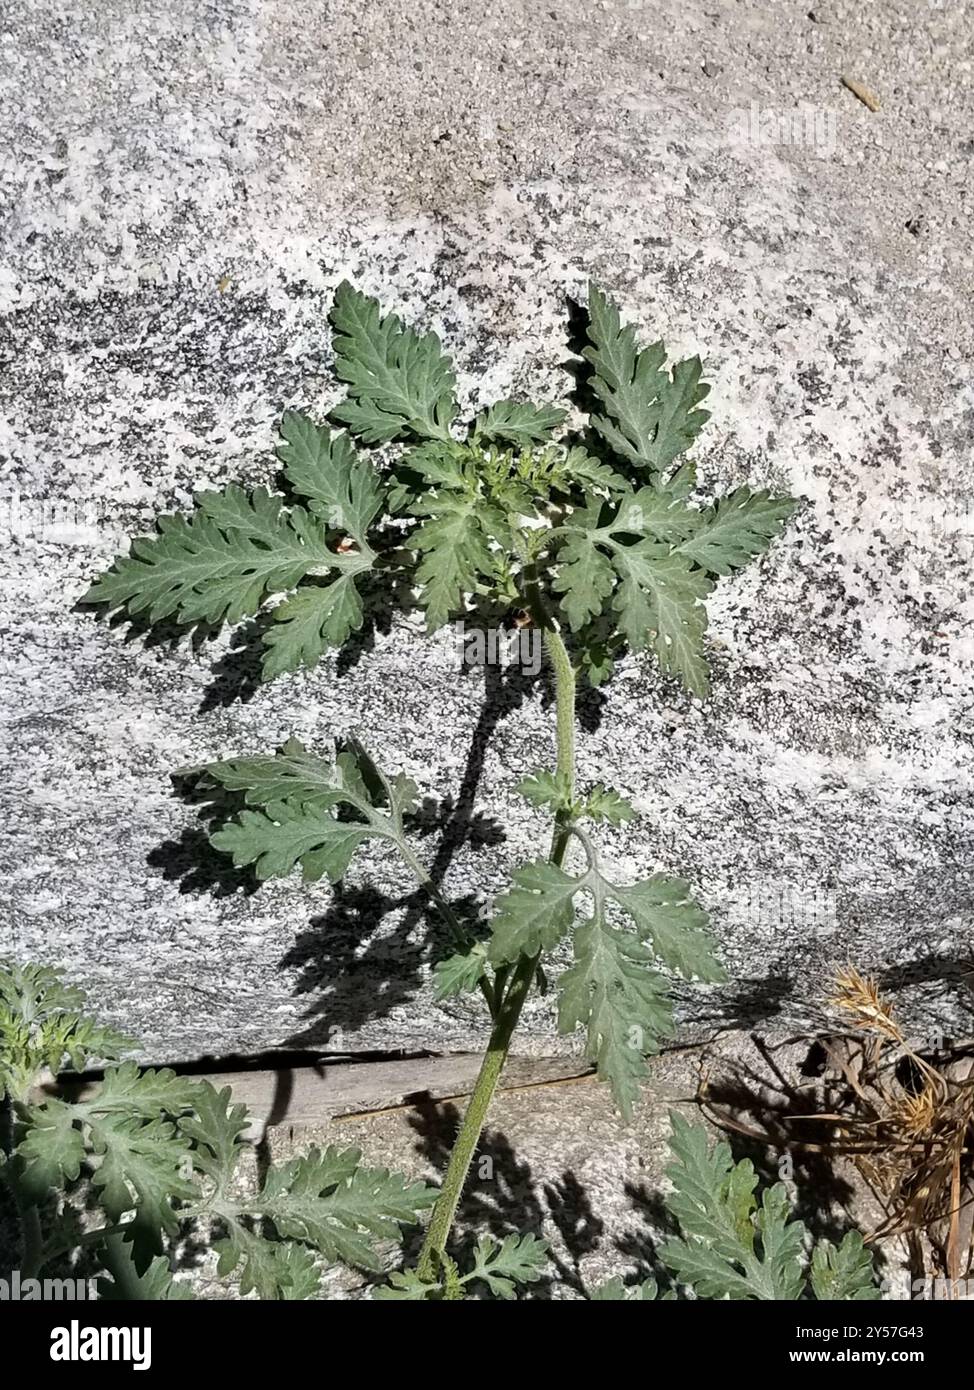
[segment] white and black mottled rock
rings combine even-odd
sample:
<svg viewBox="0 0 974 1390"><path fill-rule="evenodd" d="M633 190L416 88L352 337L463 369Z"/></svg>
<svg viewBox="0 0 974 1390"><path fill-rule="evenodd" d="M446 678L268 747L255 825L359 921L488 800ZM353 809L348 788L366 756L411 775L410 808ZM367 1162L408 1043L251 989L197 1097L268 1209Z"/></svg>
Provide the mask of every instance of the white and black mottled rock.
<svg viewBox="0 0 974 1390"><path fill-rule="evenodd" d="M288 404L323 412L334 400L325 317L332 290L343 275L410 317L435 326L456 355L467 406L510 391L555 399L566 393L564 306L594 276L674 352L702 352L714 382L713 417L696 450L704 488L772 483L809 499L783 545L712 601L714 698L699 708L641 660L626 663L579 741L582 777L611 783L636 800L643 819L604 837L607 857L623 873L682 870L711 910L731 985L680 990L682 1029L694 1037L738 1022L790 1027L814 1017L832 966L851 958L892 988L918 1030L968 1030L972 931L971 271L970 6L830 5L827 26L792 8L702 3L463 7L420 0L348 8L318 0L223 0L101 7L25 0L0 29L0 360L0 493L3 499L1 951L61 964L154 1059L246 1052L291 1042L341 1050L471 1048L484 1034L476 1000L434 1005L428 986L429 930L396 863L363 853L340 893L281 882L253 892L207 849L195 809L171 794L170 770L205 758L272 748L292 733L321 746L355 728L386 765L405 769L432 799L461 795L443 845L423 839L449 893L487 899L542 842L543 821L512 793L519 772L552 756L552 713L542 693L485 681L396 621L350 658L255 690L252 665L227 636L201 648L146 642L72 610L91 577L160 510L185 507L194 487L273 478L273 424ZM520 1050L555 1051L551 1008L540 999L528 1009ZM883 107L871 113L838 85L849 52ZM720 53L720 73L704 76L700 53ZM905 229L922 208L923 238Z"/></svg>

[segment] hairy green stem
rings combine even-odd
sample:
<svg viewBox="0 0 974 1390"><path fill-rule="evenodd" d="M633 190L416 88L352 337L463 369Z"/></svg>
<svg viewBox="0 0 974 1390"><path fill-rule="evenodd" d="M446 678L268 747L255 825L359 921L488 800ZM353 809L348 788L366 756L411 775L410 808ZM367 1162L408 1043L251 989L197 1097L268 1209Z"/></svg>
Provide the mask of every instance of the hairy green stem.
<svg viewBox="0 0 974 1390"><path fill-rule="evenodd" d="M570 800L574 798L575 786L575 672L565 645L557 630L547 625L544 629L544 642L555 676L556 708L557 772L566 784ZM556 818L550 857L559 866L563 860L570 834L568 815L560 812Z"/></svg>
<svg viewBox="0 0 974 1390"><path fill-rule="evenodd" d="M416 1270L422 1280L431 1284L438 1282L444 1267L446 1247L466 1180L509 1050L511 1038L536 975L539 955L520 958L501 997L501 973L496 977L498 1002L488 1046L452 1152L440 1195L435 1206ZM557 770L574 796L575 766L575 672L560 634L550 621L534 584L530 604L541 629L555 679L556 703ZM556 819L550 856L554 863L561 865L571 833L567 815L562 812Z"/></svg>
<svg viewBox="0 0 974 1390"><path fill-rule="evenodd" d="M512 1035L533 980L538 958L522 959L514 973L501 1005L477 1079L452 1150L440 1195L434 1208L418 1264L419 1277L430 1284L436 1282L440 1276L441 1264L465 1183L508 1052Z"/></svg>

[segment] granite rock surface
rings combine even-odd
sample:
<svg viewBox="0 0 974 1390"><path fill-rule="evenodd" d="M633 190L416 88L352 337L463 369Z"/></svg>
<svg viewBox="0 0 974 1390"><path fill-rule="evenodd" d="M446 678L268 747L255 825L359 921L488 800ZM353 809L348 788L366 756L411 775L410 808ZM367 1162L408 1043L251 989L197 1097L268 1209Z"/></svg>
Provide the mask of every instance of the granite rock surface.
<svg viewBox="0 0 974 1390"><path fill-rule="evenodd" d="M100 6L27 0L0 19L0 687L5 728L0 756L0 952L60 964L157 1061L304 1046L338 1051L475 1049L486 1024L476 999L434 1003L428 978L438 940L395 862L363 852L339 892L289 881L253 889L209 849L196 811L172 793L173 768L299 738L320 749L356 730L387 767L404 769L438 808L420 845L448 894L487 902L542 842L543 820L512 793L521 770L551 760L553 715L545 688L499 669L465 670L449 635L430 643L399 618L316 671L257 687L247 630L201 645L146 639L73 609L90 580L158 511L186 508L195 488L273 479L275 422L289 405L323 413L336 399L325 314L343 276L442 337L456 357L465 409L506 393L559 400L567 393L565 307L593 276L675 353L705 356L715 412L695 451L705 492L746 481L785 488L807 500L784 543L711 601L714 696L701 706L635 658L584 712L580 775L618 786L644 814L604 837L606 858L623 874L678 868L710 909L731 985L679 989L682 1034L698 1038L735 1025L788 1029L816 1023L831 968L849 958L880 977L919 1031L970 1032L974 810L971 799L973 514L971 5L889 0L820 6L704 0L466 4L380 0L364 7L314 0L115 1ZM547 1000L528 1008L519 1050L544 1054L577 1045L556 1035ZM874 113L839 81L846 73L880 97Z"/></svg>

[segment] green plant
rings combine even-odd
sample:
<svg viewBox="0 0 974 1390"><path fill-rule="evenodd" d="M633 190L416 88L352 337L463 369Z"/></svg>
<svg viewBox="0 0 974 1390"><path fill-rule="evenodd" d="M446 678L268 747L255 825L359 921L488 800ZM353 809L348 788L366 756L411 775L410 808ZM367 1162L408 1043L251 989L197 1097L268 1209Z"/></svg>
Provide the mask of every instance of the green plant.
<svg viewBox="0 0 974 1390"><path fill-rule="evenodd" d="M192 1226L210 1232L221 1276L235 1275L241 1295L255 1290L261 1299L304 1299L316 1294L321 1263L342 1263L367 1271L381 1268L379 1250L432 1203L436 1191L386 1170L361 1167L358 1149L312 1148L303 1156L267 1168L257 1189L249 1190L237 1174L249 1123L245 1106L233 1103L230 1090L163 1069L140 1070L131 1060L108 1066L99 1085L73 1102L53 1096L43 1098L34 1090L44 1073L57 1073L66 1062L79 1071L93 1060L117 1059L134 1044L85 1017L83 995L48 968L0 963L0 1101L6 1099L9 1117L0 1172L18 1207L22 1231L21 1278L36 1278L39 1271L83 1248L104 1277L98 1286L102 1297L145 1300L190 1296L186 1285L172 1280L171 1263L181 1237Z"/></svg>
<svg viewBox="0 0 974 1390"><path fill-rule="evenodd" d="M591 827L631 819L634 809L612 789L575 785L576 682L604 682L623 653L652 649L662 669L700 697L708 694L704 601L719 576L732 574L768 547L793 511L792 500L743 487L709 502L697 502L695 467L679 460L708 418L698 357L668 367L661 342L642 349L615 307L596 287L591 288L585 366L590 428L554 438L567 419L566 409L503 400L460 428L453 367L434 334L418 335L345 283L331 310L337 375L348 386L348 399L331 413L343 434L292 411L281 424L285 492L236 487L198 494L192 515L160 517L156 536L140 540L92 585L85 601L157 622L203 625L240 622L283 593L263 638L265 679L313 665L360 626L372 603L420 604L431 631L462 615L498 622L517 609L543 638L555 686L557 763L523 778L519 790L532 804L552 812L553 830L549 854L521 867L497 905L487 940L473 932L434 885L413 849L409 832L418 789L406 777L385 775L355 741L329 760L292 741L276 754L214 762L193 771L217 796L233 792L246 804L213 834L213 844L265 879L301 868L306 881L341 879L363 840L385 840L398 851L443 915L457 948L435 966L439 997L479 989L492 1019L488 1046L432 1217L415 1278L435 1296L457 1296L463 1284L446 1250L461 1191L525 1000L534 986L543 987L542 956L570 936L574 962L555 981L560 1029L587 1031L587 1052L628 1116L651 1054L672 1027L667 971L712 982L723 978L705 933L707 919L683 879L660 873L633 884L617 883L603 870ZM382 470L361 446L384 446Z"/></svg>
<svg viewBox="0 0 974 1390"><path fill-rule="evenodd" d="M103 1299L189 1299L190 1286L173 1278L172 1265L182 1235L208 1229L221 1277L234 1276L241 1294L292 1301L316 1296L322 1264L341 1262L367 1272L380 1269L380 1252L435 1199L436 1191L383 1170L363 1169L358 1150L317 1149L266 1170L258 1188L240 1180L238 1170L249 1123L246 1108L232 1101L230 1088L124 1062L106 1067L102 1081L73 1102L43 1094L38 1084L68 1063L74 1070L121 1055L135 1044L85 1015L83 995L49 968L0 963L0 1097L10 1109L0 1172L22 1215L22 1279L84 1250ZM790 1200L781 1182L756 1197L757 1177L749 1159L735 1163L726 1143L709 1148L705 1130L671 1111L672 1190L664 1199L681 1232L662 1247L659 1258L678 1284L703 1300L879 1299L872 1259L858 1231L848 1231L840 1244L811 1241L803 1222L789 1219ZM432 1285L415 1270L394 1273L375 1293L385 1299L460 1298L473 1285L502 1300L546 1275L548 1244L532 1235L511 1235L500 1242L481 1234L464 1273L445 1255ZM653 1300L659 1293L653 1278L628 1286L619 1275L590 1293L591 1300Z"/></svg>
<svg viewBox="0 0 974 1390"><path fill-rule="evenodd" d="M729 1146L722 1142L710 1149L705 1129L671 1111L671 1146L675 1161L666 1170L675 1190L665 1197L666 1206L679 1223L681 1235L667 1242L660 1251L661 1260L679 1284L692 1290L697 1299L794 1301L807 1298L836 1301L878 1300L881 1296L871 1258L858 1231L848 1230L838 1247L825 1239L814 1243L801 1220L789 1220L790 1200L784 1184L779 1182L756 1197L757 1175L749 1159L734 1163ZM628 1287L619 1276L594 1291L592 1297L600 1300L651 1299L658 1295L653 1279Z"/></svg>

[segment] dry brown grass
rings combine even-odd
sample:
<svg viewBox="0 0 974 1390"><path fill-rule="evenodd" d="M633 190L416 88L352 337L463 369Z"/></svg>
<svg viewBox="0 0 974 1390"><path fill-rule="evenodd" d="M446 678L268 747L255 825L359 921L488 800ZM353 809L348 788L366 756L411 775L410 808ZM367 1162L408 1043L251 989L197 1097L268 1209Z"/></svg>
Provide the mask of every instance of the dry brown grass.
<svg viewBox="0 0 974 1390"><path fill-rule="evenodd" d="M974 1047L966 1041L940 1053L911 1045L889 1000L882 995L876 983L850 964L836 972L827 1005L842 1027L811 1039L825 1052L826 1064L819 1082L788 1084L786 1107L779 1103L785 1092L777 1072L770 1091L780 1099L776 1109L767 1089L757 1105L730 1110L714 1106L714 1088L708 1083L701 1088L700 1100L714 1122L774 1146L852 1161L883 1209L884 1219L865 1235L872 1241L899 1234L908 1238L914 1267L955 1280L974 1274ZM742 1108L761 1117L764 1132L740 1122Z"/></svg>

